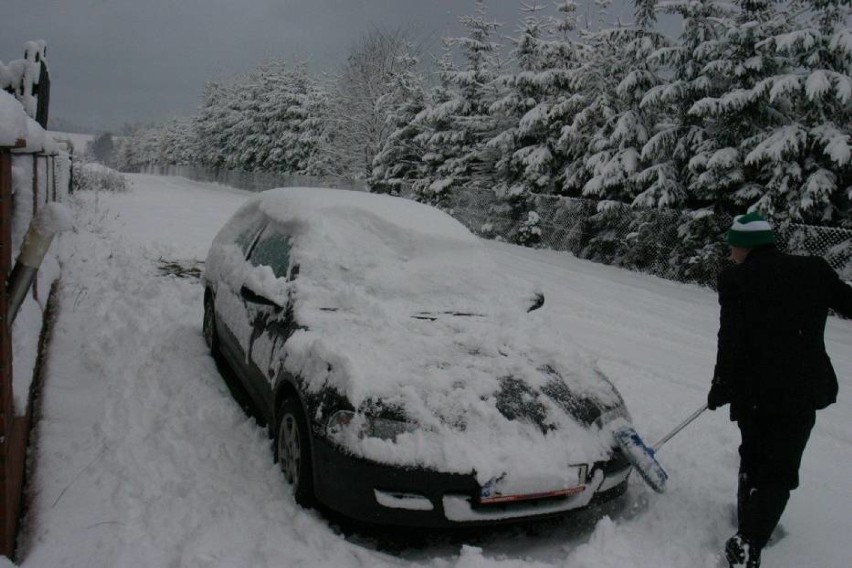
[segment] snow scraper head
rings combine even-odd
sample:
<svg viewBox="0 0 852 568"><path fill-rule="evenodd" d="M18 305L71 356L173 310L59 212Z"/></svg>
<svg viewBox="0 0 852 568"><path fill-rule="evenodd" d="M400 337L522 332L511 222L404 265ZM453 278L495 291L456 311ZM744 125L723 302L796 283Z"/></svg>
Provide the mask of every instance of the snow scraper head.
<svg viewBox="0 0 852 568"><path fill-rule="evenodd" d="M658 493L664 493L668 476L655 457L655 450L645 444L640 436L633 427L626 426L616 431L614 435L616 441L628 460L648 485Z"/></svg>

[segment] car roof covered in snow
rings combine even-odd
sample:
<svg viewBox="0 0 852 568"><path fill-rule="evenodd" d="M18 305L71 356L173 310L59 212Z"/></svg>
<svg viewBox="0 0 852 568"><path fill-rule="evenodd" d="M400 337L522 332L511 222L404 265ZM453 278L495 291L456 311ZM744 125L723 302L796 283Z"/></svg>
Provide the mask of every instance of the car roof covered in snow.
<svg viewBox="0 0 852 568"><path fill-rule="evenodd" d="M373 222L383 222L382 230L392 233L412 232L426 237L461 240L473 244L477 240L462 224L449 215L431 206L408 199L393 196L355 191L321 188L280 188L260 193L260 209L270 217L282 223L308 219L315 221L323 219L335 219L358 217L360 224L350 224L349 229L358 228L369 231Z"/></svg>

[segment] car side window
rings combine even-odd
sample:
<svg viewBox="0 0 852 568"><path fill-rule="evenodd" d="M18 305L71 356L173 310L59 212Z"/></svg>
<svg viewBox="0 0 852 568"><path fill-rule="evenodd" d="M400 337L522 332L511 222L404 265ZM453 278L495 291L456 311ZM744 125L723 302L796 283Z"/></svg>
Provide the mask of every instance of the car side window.
<svg viewBox="0 0 852 568"><path fill-rule="evenodd" d="M249 250L256 239L261 232L266 226L265 224L252 224L238 235L235 240L235 244L239 246L244 255L248 254Z"/></svg>
<svg viewBox="0 0 852 568"><path fill-rule="evenodd" d="M251 252L248 260L254 266L269 266L272 270L276 278L286 278L289 266L291 245L290 237L274 231L267 231L261 237Z"/></svg>

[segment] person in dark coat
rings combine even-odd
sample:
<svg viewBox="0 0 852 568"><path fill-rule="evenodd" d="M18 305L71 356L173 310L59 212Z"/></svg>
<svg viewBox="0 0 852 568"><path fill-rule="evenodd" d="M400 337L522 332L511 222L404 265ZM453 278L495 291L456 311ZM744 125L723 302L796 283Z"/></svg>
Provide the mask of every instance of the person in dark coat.
<svg viewBox="0 0 852 568"><path fill-rule="evenodd" d="M707 405L712 410L729 403L731 420L736 421L742 436L738 494L738 532L726 542L725 553L730 566L759 567L761 553L785 508L791 491L799 485L798 472L802 456L815 420L815 411L835 403L838 390L837 378L824 346L824 330L829 308L846 317L852 317L852 290L821 257L785 255L776 248L774 234L769 223L756 213L736 217L726 236L735 265L722 270L717 283L721 310L716 367Z"/></svg>

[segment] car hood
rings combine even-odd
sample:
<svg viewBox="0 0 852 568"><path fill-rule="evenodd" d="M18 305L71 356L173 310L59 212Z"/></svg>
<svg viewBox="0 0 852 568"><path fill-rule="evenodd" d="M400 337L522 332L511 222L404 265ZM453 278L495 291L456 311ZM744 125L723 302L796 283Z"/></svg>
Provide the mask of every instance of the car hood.
<svg viewBox="0 0 852 568"><path fill-rule="evenodd" d="M333 389L366 415L398 417L418 425L416 429L392 440L348 439L347 446L351 452L380 462L458 472L476 472L482 482L508 471L560 471L567 464L590 463L607 459L612 453L612 437L595 422L604 411L623 405L620 395L564 331L553 328L545 311L529 313L515 309L495 310L484 316L454 316L424 319L410 317L411 310L389 311L384 302L354 310L312 310L296 302L297 319L305 325L285 343L284 364L288 371L305 379L305 388L314 394ZM331 409L320 408L314 418L321 424L330 419Z"/></svg>

